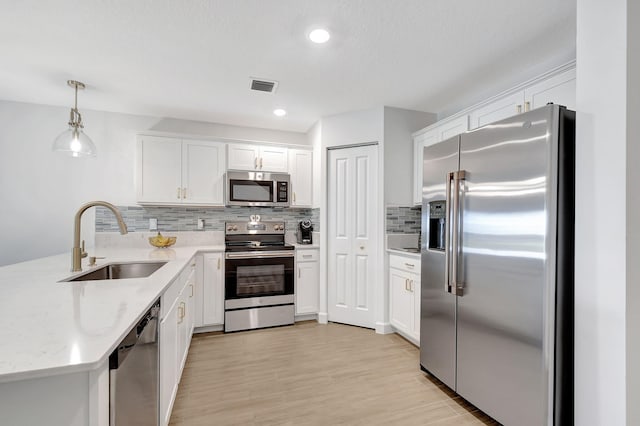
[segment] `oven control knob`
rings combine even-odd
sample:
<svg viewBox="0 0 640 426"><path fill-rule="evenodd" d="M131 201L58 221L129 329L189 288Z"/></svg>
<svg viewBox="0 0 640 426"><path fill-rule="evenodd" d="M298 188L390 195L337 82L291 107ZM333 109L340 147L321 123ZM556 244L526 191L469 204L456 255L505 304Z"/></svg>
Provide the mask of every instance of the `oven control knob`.
<svg viewBox="0 0 640 426"><path fill-rule="evenodd" d="M237 225L233 225L233 231L237 231L238 229Z"/></svg>
<svg viewBox="0 0 640 426"><path fill-rule="evenodd" d="M274 229L275 231L279 230L279 225L274 225Z"/></svg>
<svg viewBox="0 0 640 426"><path fill-rule="evenodd" d="M233 227L232 226L228 226L227 229L227 231L232 231L233 229Z"/></svg>
<svg viewBox="0 0 640 426"><path fill-rule="evenodd" d="M281 225L276 225L275 228L275 230L281 230L283 229Z"/></svg>

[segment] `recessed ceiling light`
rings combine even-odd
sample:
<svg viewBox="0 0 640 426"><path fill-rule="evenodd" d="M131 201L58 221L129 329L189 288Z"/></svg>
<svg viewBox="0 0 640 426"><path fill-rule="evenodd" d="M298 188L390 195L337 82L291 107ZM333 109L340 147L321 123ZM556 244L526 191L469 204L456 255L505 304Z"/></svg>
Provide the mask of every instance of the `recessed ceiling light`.
<svg viewBox="0 0 640 426"><path fill-rule="evenodd" d="M283 109L275 109L273 112L276 116L281 117L285 116L288 113Z"/></svg>
<svg viewBox="0 0 640 426"><path fill-rule="evenodd" d="M315 43L321 44L326 42L330 39L330 35L328 31L324 29L319 28L311 31L308 36L311 41Z"/></svg>

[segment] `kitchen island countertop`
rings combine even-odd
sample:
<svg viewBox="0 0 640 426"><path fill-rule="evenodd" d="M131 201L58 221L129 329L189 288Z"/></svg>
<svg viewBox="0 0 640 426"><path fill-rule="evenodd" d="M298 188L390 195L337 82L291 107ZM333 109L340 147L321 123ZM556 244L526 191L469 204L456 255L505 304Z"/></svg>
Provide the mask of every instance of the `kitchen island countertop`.
<svg viewBox="0 0 640 426"><path fill-rule="evenodd" d="M94 268L87 268L87 258L83 259L83 272L115 262L154 261L166 260L167 264L148 277L131 279L73 282L58 282L81 273L70 273L71 257L68 253L0 267L0 374L0 382L5 382L94 369L104 362L130 329L163 293L196 253L224 251L224 246L191 246L162 249L99 249L90 255L104 256Z"/></svg>

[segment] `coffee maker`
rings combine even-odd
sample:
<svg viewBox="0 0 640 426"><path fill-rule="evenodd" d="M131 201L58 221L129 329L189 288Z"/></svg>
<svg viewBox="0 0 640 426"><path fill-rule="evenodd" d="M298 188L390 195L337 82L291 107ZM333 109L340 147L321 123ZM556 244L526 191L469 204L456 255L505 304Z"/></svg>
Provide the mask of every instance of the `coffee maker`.
<svg viewBox="0 0 640 426"><path fill-rule="evenodd" d="M312 236L313 226L310 220L305 220L299 222L297 234L297 240L298 244L312 244Z"/></svg>

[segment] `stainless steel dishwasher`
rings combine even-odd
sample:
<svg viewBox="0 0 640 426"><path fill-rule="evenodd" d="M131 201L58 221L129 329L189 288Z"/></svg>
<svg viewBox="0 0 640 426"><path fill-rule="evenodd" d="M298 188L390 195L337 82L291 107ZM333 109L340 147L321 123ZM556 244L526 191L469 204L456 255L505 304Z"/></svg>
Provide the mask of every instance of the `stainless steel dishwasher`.
<svg viewBox="0 0 640 426"><path fill-rule="evenodd" d="M110 426L134 425L139 426L149 425L158 426L159 403L158 334L158 319L160 304L159 299L132 329L109 357L110 377Z"/></svg>

